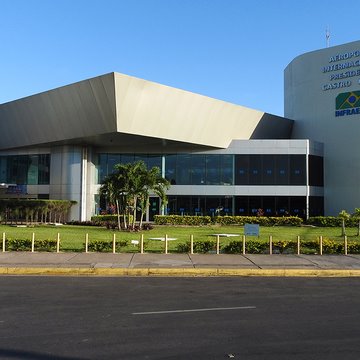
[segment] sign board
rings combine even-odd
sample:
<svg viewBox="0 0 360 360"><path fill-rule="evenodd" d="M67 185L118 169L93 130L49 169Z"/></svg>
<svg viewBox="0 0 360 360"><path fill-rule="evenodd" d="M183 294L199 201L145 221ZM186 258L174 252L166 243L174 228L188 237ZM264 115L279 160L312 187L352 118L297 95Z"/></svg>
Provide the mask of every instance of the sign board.
<svg viewBox="0 0 360 360"><path fill-rule="evenodd" d="M254 236L259 236L259 231L260 227L259 224L245 224L244 227L244 233L245 235Z"/></svg>

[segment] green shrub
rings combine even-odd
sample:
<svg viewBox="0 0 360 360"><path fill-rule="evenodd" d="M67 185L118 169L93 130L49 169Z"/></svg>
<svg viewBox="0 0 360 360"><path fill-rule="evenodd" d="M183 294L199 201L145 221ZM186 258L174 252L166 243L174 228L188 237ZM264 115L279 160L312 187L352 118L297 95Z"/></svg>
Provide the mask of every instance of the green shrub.
<svg viewBox="0 0 360 360"><path fill-rule="evenodd" d="M273 252L275 252L277 251L282 254L285 253L295 253L297 249L297 242L286 240L275 240L277 241L273 241Z"/></svg>
<svg viewBox="0 0 360 360"><path fill-rule="evenodd" d="M243 250L243 245L242 241L232 241L230 242L222 248L222 250L224 253L231 254L241 254Z"/></svg>
<svg viewBox="0 0 360 360"><path fill-rule="evenodd" d="M306 224L321 227L341 227L342 225L342 220L340 217L328 216L319 216L315 217L310 217L306 222ZM358 225L358 219L354 217L351 217L345 221L345 226L350 227L357 227Z"/></svg>
<svg viewBox="0 0 360 360"><path fill-rule="evenodd" d="M177 225L198 226L211 224L211 217L209 216L191 216L169 215L155 215L154 217L154 221L156 225Z"/></svg>
<svg viewBox="0 0 360 360"><path fill-rule="evenodd" d="M8 238L6 241L5 245L6 251L31 251L32 244L32 240L28 239L15 239ZM37 251L56 251L57 241L55 240L35 240L34 243L34 250ZM2 241L1 243L1 248L2 246Z"/></svg>
<svg viewBox="0 0 360 360"><path fill-rule="evenodd" d="M108 214L106 215L96 215L91 217L91 221L97 223L116 222L117 224L118 218L117 214ZM130 216L126 216L126 219L128 224L132 222L133 217L131 214ZM121 216L120 220L123 221L123 215L119 215Z"/></svg>
<svg viewBox="0 0 360 360"><path fill-rule="evenodd" d="M349 242L348 245L348 253L351 254L360 254L360 243ZM343 254L343 249L342 252Z"/></svg>
<svg viewBox="0 0 360 360"><path fill-rule="evenodd" d="M95 252L112 252L113 250L113 241L95 240L94 241L90 241L88 244L88 251ZM115 246L115 250L116 252L120 252L121 248L125 247L129 244L127 240L117 240ZM85 242L83 245L85 249Z"/></svg>
<svg viewBox="0 0 360 360"><path fill-rule="evenodd" d="M210 251L214 250L216 244L217 243L211 240L204 240L202 241L194 241L193 246L194 253L207 253ZM185 242L187 243L181 243L177 245L176 251L178 252L185 253L189 253L191 249L191 245L190 241Z"/></svg>
<svg viewBox="0 0 360 360"><path fill-rule="evenodd" d="M155 215L154 220L155 224L160 225L180 225L197 226L213 224L215 223L223 226L234 225L238 225L242 226L248 223L254 224L258 224L262 226L300 226L303 221L301 218L292 216L286 217L267 217L263 216L259 217L255 216L217 216L212 218L209 216L192 216L170 215Z"/></svg>

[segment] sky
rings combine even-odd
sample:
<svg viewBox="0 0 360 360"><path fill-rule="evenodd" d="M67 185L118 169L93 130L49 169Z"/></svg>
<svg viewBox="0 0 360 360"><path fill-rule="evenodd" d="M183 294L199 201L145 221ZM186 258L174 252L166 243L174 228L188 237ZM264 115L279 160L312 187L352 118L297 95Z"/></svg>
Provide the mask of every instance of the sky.
<svg viewBox="0 0 360 360"><path fill-rule="evenodd" d="M283 116L283 73L286 66L298 55L326 47L326 28L330 30L330 47L360 39L360 32L357 17L351 13L360 4L360 0L354 0L349 7L338 0L80 0L0 0L0 104L89 78L112 72L118 72L208 96L277 115Z"/></svg>

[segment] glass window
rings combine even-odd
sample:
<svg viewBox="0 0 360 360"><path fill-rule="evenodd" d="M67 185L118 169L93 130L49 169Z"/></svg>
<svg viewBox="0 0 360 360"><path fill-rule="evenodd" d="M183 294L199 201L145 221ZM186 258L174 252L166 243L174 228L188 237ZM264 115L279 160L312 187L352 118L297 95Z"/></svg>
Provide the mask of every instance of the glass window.
<svg viewBox="0 0 360 360"><path fill-rule="evenodd" d="M245 185L249 184L249 155L236 155L235 158L235 184L238 185Z"/></svg>
<svg viewBox="0 0 360 360"><path fill-rule="evenodd" d="M290 185L306 185L306 156L304 155L290 155Z"/></svg>
<svg viewBox="0 0 360 360"><path fill-rule="evenodd" d="M256 216L260 208L261 210L262 208L262 201L261 196L252 196L254 197L249 197L249 215L252 216Z"/></svg>
<svg viewBox="0 0 360 360"><path fill-rule="evenodd" d="M38 160L38 183L41 184L49 184L50 182L50 160L51 162L50 154L40 154Z"/></svg>
<svg viewBox="0 0 360 360"><path fill-rule="evenodd" d="M276 184L275 179L275 159L276 155L263 155L262 158L262 184L265 185L272 185Z"/></svg>
<svg viewBox="0 0 360 360"><path fill-rule="evenodd" d="M241 216L245 216L249 215L249 197L245 196L239 196L235 198L235 214Z"/></svg>
<svg viewBox="0 0 360 360"><path fill-rule="evenodd" d="M38 183L38 177L39 173L38 168L39 170L38 162L39 156L37 155L31 155L33 156L29 156L29 163L27 177L27 184L33 185L37 185Z"/></svg>
<svg viewBox="0 0 360 360"><path fill-rule="evenodd" d="M2 183L6 183L7 181L7 157L5 156L1 156L0 159L0 182Z"/></svg>
<svg viewBox="0 0 360 360"><path fill-rule="evenodd" d="M276 155L276 170L275 177L276 185L288 185L289 183L289 156L287 155Z"/></svg>
<svg viewBox="0 0 360 360"><path fill-rule="evenodd" d="M98 183L101 183L105 180L104 179L108 174L107 161L108 155L106 154L99 154L98 161Z"/></svg>
<svg viewBox="0 0 360 360"><path fill-rule="evenodd" d="M207 155L206 158L206 184L211 185L217 185L221 184L220 175L221 164L220 159L221 159L221 155Z"/></svg>
<svg viewBox="0 0 360 360"><path fill-rule="evenodd" d="M285 196L278 196L280 197L276 197L276 215L281 216L288 216L289 214L289 198Z"/></svg>
<svg viewBox="0 0 360 360"><path fill-rule="evenodd" d="M204 155L192 155L191 158L191 184L194 185L205 185L206 171L205 164L205 160L206 156Z"/></svg>
<svg viewBox="0 0 360 360"><path fill-rule="evenodd" d="M148 156L146 160L146 164L148 169L150 169L154 167L156 167L160 168L161 171L162 167L162 156L160 155L148 155Z"/></svg>
<svg viewBox="0 0 360 360"><path fill-rule="evenodd" d="M123 154L118 156L120 157L120 158L118 162L122 164L134 163L133 162L135 161L134 156L133 154Z"/></svg>
<svg viewBox="0 0 360 360"><path fill-rule="evenodd" d="M176 165L177 155L166 155L165 158L165 177L172 185L176 185Z"/></svg>
<svg viewBox="0 0 360 360"><path fill-rule="evenodd" d="M276 214L275 201L275 197L271 196L263 196L262 199L262 208L264 216L275 216Z"/></svg>
<svg viewBox="0 0 360 360"><path fill-rule="evenodd" d="M221 177L220 184L223 185L233 185L234 181L233 180L233 167L234 155L220 155L221 164L220 165L220 169Z"/></svg>
<svg viewBox="0 0 360 360"><path fill-rule="evenodd" d="M120 163L120 155L118 154L108 154L107 165L108 169L108 174L112 173L115 165Z"/></svg>
<svg viewBox="0 0 360 360"><path fill-rule="evenodd" d="M176 174L176 184L179 185L187 185L191 184L191 155L185 154L181 155L177 155Z"/></svg>
<svg viewBox="0 0 360 360"><path fill-rule="evenodd" d="M300 196L289 197L290 203L290 215L294 216L303 217L301 218L306 217L306 197Z"/></svg>
<svg viewBox="0 0 360 360"><path fill-rule="evenodd" d="M312 196L310 197L309 198L309 215L312 216L323 216L324 214L324 197Z"/></svg>
<svg viewBox="0 0 360 360"><path fill-rule="evenodd" d="M309 185L312 186L321 186L321 188L324 184L323 163L323 157L311 155L309 157Z"/></svg>
<svg viewBox="0 0 360 360"><path fill-rule="evenodd" d="M261 185L262 183L262 155L250 155L249 158L250 159L249 166L249 184L252 185Z"/></svg>

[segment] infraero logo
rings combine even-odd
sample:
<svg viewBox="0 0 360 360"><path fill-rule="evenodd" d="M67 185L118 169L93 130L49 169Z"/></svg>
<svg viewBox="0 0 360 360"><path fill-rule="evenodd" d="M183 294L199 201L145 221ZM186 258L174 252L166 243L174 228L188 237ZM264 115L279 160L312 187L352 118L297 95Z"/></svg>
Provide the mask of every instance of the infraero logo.
<svg viewBox="0 0 360 360"><path fill-rule="evenodd" d="M336 117L341 116L353 115L360 114L360 91L351 91L353 92L340 93L336 98L336 108L335 115Z"/></svg>

